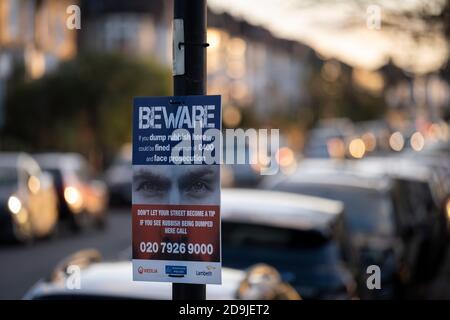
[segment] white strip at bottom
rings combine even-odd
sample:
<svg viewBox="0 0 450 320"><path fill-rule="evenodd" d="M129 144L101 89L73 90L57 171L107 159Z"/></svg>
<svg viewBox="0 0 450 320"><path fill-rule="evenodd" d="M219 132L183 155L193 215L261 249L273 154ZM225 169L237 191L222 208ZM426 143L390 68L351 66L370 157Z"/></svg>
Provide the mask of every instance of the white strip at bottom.
<svg viewBox="0 0 450 320"><path fill-rule="evenodd" d="M221 262L203 262L181 261L159 260L152 260L132 259L133 269L133 281L144 281L167 282L180 283L203 284L221 284Z"/></svg>

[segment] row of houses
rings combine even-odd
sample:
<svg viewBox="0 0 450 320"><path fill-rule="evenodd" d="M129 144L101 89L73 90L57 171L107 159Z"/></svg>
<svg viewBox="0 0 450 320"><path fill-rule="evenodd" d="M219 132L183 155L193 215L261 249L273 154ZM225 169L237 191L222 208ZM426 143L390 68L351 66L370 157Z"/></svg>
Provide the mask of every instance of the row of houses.
<svg viewBox="0 0 450 320"><path fill-rule="evenodd" d="M140 58L152 57L162 65L171 68L172 60L172 22L173 0L0 0L0 127L2 120L2 96L4 96L6 80L14 64L23 64L30 78L38 78L54 70L63 61L74 58L78 53L86 51L121 53L128 56ZM296 113L309 102L308 87L309 72L313 69L324 74L342 64L337 61L323 61L317 57L312 49L297 42L278 38L265 29L224 13L208 10L208 87L208 94L221 94L224 106L224 120L232 126L239 124L241 113L248 107L262 120L269 119L275 113ZM385 90L386 102L393 108L405 108L417 104L417 90L409 90L413 81L416 88L423 87L421 80L405 73L390 63L378 71L385 80L377 90ZM426 81L426 92L447 92L445 96L435 103L427 97L426 105L448 105L448 86L437 76L432 76L432 81ZM74 4L81 7L81 30L70 30L66 24L68 16L67 8ZM379 85L379 80L368 73L349 67L356 76L356 80L370 91L370 84Z"/></svg>
<svg viewBox="0 0 450 320"><path fill-rule="evenodd" d="M3 65L9 65L13 62L23 63L30 77L37 78L55 69L61 61L68 60L85 51L116 52L140 58L152 57L169 69L172 62L172 23L173 1L169 0L21 0L0 0L0 61L4 61ZM207 52L208 70L208 94L222 94L224 107L239 113L241 109L251 107L261 119L269 118L275 109L288 112L297 108L308 98L304 83L307 79L308 61L312 51L307 47L296 42L277 38L264 28L252 25L225 13L218 13L208 10L208 41L210 45ZM69 30L66 25L67 16L66 8L73 4L79 5L81 9L81 30Z"/></svg>
<svg viewBox="0 0 450 320"><path fill-rule="evenodd" d="M208 94L221 94L225 108L233 109L236 113L242 108L253 107L260 119L268 119L275 108L280 112L293 110L301 105L307 98L306 86L308 59L312 51L299 43L277 38L264 28L252 25L225 13L218 13L208 10L208 41L210 45L207 52ZM113 52L120 52L127 55L145 57L151 55L164 65L170 68L172 61L172 24L173 1L169 0L146 1L140 0L126 1L114 0L110 1L100 0L82 1L82 9L85 23L80 33L79 43L82 50L91 50Z"/></svg>
<svg viewBox="0 0 450 320"><path fill-rule="evenodd" d="M36 79L56 69L61 61L73 58L77 52L77 34L66 27L66 9L74 2L70 0L0 0L0 129L5 122L4 101L6 93L6 86L15 66L20 65L24 67L27 74L30 78Z"/></svg>
<svg viewBox="0 0 450 320"><path fill-rule="evenodd" d="M47 72L54 70L60 61L69 59L75 56L77 50L76 33L68 29L66 25L67 16L66 11L67 7L71 5L73 1L69 0L0 0L0 53L4 69L13 63L23 63L28 73L32 78L36 78L40 77ZM7 74L7 69L0 73Z"/></svg>

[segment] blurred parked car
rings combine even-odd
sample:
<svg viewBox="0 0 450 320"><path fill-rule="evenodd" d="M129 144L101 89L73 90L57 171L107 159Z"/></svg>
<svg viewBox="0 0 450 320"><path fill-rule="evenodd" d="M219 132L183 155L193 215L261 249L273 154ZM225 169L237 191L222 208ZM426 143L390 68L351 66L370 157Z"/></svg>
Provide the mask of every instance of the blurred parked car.
<svg viewBox="0 0 450 320"><path fill-rule="evenodd" d="M287 177L268 177L263 187L267 189L292 192L342 201L345 206L345 223L349 232L352 254L348 256L350 265L358 281L358 292L361 298L380 299L387 299L395 297L399 289L399 274L409 270L414 267L404 261L405 254L413 243L403 243L401 227L398 223L399 216L404 212L397 210L393 184L390 179L371 175L345 171L341 166L341 162L333 162L329 160L309 160L294 174ZM367 269L371 265L378 265L381 270L381 290L369 290L366 285Z"/></svg>
<svg viewBox="0 0 450 320"><path fill-rule="evenodd" d="M50 275L37 283L25 294L24 299L40 300L87 299L91 300L108 299L170 300L172 296L172 284L160 282L138 282L132 281L132 261L101 261L101 255L95 250L82 250L63 260ZM273 268L269 269L270 273L266 270L262 270L258 267L258 279L256 279L254 267L248 272L227 268L222 269L222 285L207 285L206 295L207 299L224 300L247 299L247 298L260 299L277 298L274 294L281 295L285 299L300 298L292 289L286 291L287 285L277 280L275 284L266 280L273 276ZM76 290L71 289L67 284L71 270L75 264L80 268L80 288Z"/></svg>
<svg viewBox="0 0 450 320"><path fill-rule="evenodd" d="M398 157L384 157L382 158L370 158L355 163L354 168L361 171L382 174L386 175L396 183L397 198L403 201L399 205L407 214L402 224L405 226L403 236L405 242L419 241L420 247L415 268L410 277L416 280L430 280L437 272L445 256L449 232L448 228L449 220L444 207L445 200L448 195L445 186L439 177L438 172L434 171L432 167L425 165L421 160Z"/></svg>
<svg viewBox="0 0 450 320"><path fill-rule="evenodd" d="M426 143L423 149L419 151L415 151L411 150L403 154L404 157L408 159L413 159L417 162L435 171L437 176L440 181L441 185L443 185L447 194L450 194L450 142L440 142L438 143Z"/></svg>
<svg viewBox="0 0 450 320"><path fill-rule="evenodd" d="M441 178L441 171L436 171L429 161L425 162L421 159L409 159L401 157L389 157L377 158L373 157L358 161L343 161L311 160L305 161L299 174L307 177L312 174L322 178L329 185L334 175L349 176L356 176L360 180L367 180L367 176L382 178L388 178L391 182L390 192L395 210L395 216L396 232L401 240L403 251L401 260L403 265L401 274L404 284L418 283L429 280L436 274L443 260L448 244L448 231L449 219L446 208L446 200L448 196L448 192ZM297 192L325 196L323 188L321 192L301 189ZM358 200L351 200L347 206L347 214L353 212L349 206ZM285 182L279 181L273 184L285 184ZM288 178L292 180L299 180L299 178ZM309 189L315 188L304 186Z"/></svg>
<svg viewBox="0 0 450 320"><path fill-rule="evenodd" d="M106 216L108 197L106 187L103 182L93 179L92 174L92 170L85 159L81 155L73 153L47 153L35 155L36 159L44 170L52 174L56 187L59 203L60 214L63 219L68 219L75 230L78 230L90 225L102 227L106 220Z"/></svg>
<svg viewBox="0 0 450 320"><path fill-rule="evenodd" d="M28 242L36 238L52 235L55 231L57 227L58 217L58 201L51 176L42 172L37 162L30 155L23 153L0 153L0 238L5 239L15 239L24 242Z"/></svg>
<svg viewBox="0 0 450 320"><path fill-rule="evenodd" d="M222 195L222 260L224 266L240 269L244 269L256 263L266 263L276 268L284 281L288 282L300 295L304 299L346 299L354 297L355 283L350 272L345 265L343 256L346 250L345 245L345 231L342 224L343 212L343 206L340 202L311 197L285 193L245 189L224 189Z"/></svg>
<svg viewBox="0 0 450 320"><path fill-rule="evenodd" d="M131 144L127 144L122 147L120 151L116 156L113 162L110 167L106 171L104 177L105 182L108 188L110 199L111 204L131 204L131 195L132 175L133 177L132 169L132 165Z"/></svg>

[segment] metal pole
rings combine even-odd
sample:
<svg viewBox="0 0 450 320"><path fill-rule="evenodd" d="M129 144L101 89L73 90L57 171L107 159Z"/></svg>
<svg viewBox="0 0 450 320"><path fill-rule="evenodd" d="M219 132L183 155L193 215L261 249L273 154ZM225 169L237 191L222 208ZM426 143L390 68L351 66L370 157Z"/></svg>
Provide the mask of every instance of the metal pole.
<svg viewBox="0 0 450 320"><path fill-rule="evenodd" d="M184 39L183 43L174 43L174 46L184 46L184 74L173 76L174 95L206 95L206 0L174 0L174 19L183 19ZM196 284L181 284L173 283L172 288L172 300L185 300L189 299L196 300L206 300L206 285Z"/></svg>

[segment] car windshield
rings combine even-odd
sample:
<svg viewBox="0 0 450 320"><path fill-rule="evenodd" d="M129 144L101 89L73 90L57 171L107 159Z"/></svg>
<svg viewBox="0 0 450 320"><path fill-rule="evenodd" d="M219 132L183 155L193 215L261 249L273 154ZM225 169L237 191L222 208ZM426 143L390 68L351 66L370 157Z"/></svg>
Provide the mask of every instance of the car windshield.
<svg viewBox="0 0 450 320"><path fill-rule="evenodd" d="M395 225L392 202L388 195L374 190L360 188L335 185L294 184L296 185L288 184L290 185L280 185L281 190L288 191L342 201L345 206L346 218L346 226L355 234L364 234L384 236L393 234Z"/></svg>
<svg viewBox="0 0 450 320"><path fill-rule="evenodd" d="M280 273L284 281L291 283L304 298L315 298L323 293L338 290L343 287L340 265L340 252L338 244L323 237L320 233L313 231L303 231L259 225L229 222L222 222L222 254L224 266L241 269L245 269L256 263L266 263L276 268Z"/></svg>
<svg viewBox="0 0 450 320"><path fill-rule="evenodd" d="M0 187L7 186L12 186L16 184L17 184L18 179L17 172L16 168L10 167L0 167Z"/></svg>

